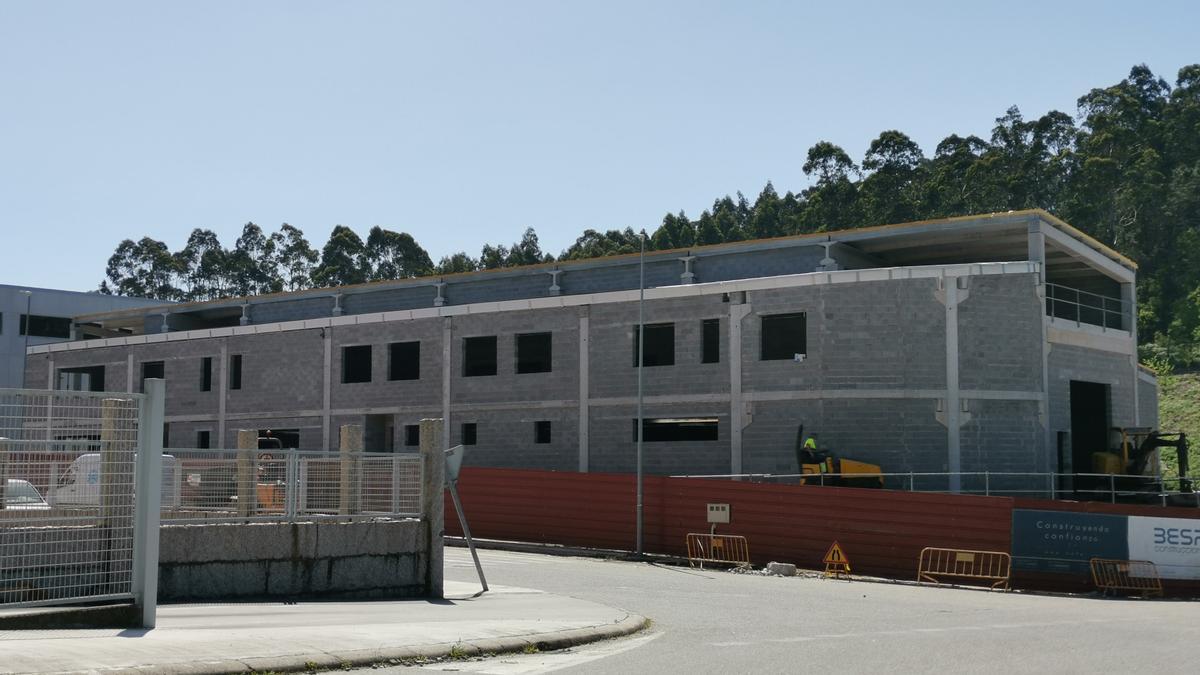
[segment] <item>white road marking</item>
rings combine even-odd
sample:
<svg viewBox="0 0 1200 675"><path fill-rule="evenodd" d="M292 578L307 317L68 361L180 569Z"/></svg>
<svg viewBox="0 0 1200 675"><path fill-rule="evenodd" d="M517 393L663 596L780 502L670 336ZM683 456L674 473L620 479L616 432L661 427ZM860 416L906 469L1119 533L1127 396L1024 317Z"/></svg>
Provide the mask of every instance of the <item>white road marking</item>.
<svg viewBox="0 0 1200 675"><path fill-rule="evenodd" d="M852 633L826 634L767 639L754 641L734 641L709 643L716 647L738 647L759 646L767 644L783 644L849 638L859 639L886 636L909 636L919 634L932 634L961 631L1002 630L1012 629L1045 628L1064 626L1077 626L1081 621L1058 621L1052 622L1011 623L968 626L952 626L937 628L920 628ZM1085 623L1123 623L1127 620L1117 619L1090 619Z"/></svg>

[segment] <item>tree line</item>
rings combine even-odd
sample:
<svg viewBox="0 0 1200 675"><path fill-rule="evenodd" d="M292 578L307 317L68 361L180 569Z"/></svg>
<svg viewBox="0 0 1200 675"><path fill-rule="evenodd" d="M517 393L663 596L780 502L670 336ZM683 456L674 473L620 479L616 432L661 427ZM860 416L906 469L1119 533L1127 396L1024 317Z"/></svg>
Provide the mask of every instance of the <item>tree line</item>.
<svg viewBox="0 0 1200 675"><path fill-rule="evenodd" d="M1200 63L1180 68L1173 85L1140 64L1118 83L1090 90L1078 99L1075 116L1057 110L1029 120L1014 106L996 119L989 138L951 134L938 143L931 156L901 130L886 130L873 140L859 162L833 142L821 141L809 149L801 168L809 186L780 195L770 181L752 201L740 193L721 197L694 219L682 211L667 214L648 236L647 249L656 250L999 211L1042 207L1139 262L1138 327L1144 343L1143 357L1161 368L1194 366L1200 359L1200 162ZM435 263L410 234L373 226L364 242L351 228L337 224L319 254L299 229L285 223L271 235L249 222L232 248L223 247L212 230L196 229L179 252L150 237L122 241L109 261L101 292L176 300L199 300L498 268L637 252L640 235L632 228L585 231L558 257L542 251L532 227L513 245L485 244L476 258L462 250Z"/></svg>

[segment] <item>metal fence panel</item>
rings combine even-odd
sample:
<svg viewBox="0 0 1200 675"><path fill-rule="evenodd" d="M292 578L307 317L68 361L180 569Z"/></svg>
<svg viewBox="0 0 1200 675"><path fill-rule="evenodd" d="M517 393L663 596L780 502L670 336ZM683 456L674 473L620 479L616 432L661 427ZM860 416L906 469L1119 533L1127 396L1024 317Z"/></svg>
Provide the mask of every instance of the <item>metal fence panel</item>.
<svg viewBox="0 0 1200 675"><path fill-rule="evenodd" d="M0 390L0 503L0 606L28 606L133 598L135 503L135 466L139 437L141 395L62 391Z"/></svg>
<svg viewBox="0 0 1200 675"><path fill-rule="evenodd" d="M367 519L377 517L421 517L422 467L420 455L384 453L332 453L294 450L168 449L164 455L164 490L162 515L164 522L277 522L322 519Z"/></svg>

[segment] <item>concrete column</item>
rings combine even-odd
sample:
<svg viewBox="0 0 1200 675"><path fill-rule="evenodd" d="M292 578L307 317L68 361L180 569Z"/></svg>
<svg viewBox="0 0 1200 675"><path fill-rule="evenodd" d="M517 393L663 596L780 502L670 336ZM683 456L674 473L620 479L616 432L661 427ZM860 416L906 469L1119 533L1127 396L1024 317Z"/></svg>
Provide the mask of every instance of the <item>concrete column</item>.
<svg viewBox="0 0 1200 675"><path fill-rule="evenodd" d="M361 489L361 455L363 448L363 429L361 425L344 425L340 427L339 462L339 515L346 515L354 514L360 511Z"/></svg>
<svg viewBox="0 0 1200 675"><path fill-rule="evenodd" d="M451 418L451 396L452 342L453 338L452 331L452 317L444 317L443 322L442 355L442 422L440 429L441 446L443 450L451 447L451 434L450 430Z"/></svg>
<svg viewBox="0 0 1200 675"><path fill-rule="evenodd" d="M332 448L331 435L331 390L332 384L331 380L332 366L332 327L325 327L323 331L323 347L322 404L322 442L324 450Z"/></svg>
<svg viewBox="0 0 1200 675"><path fill-rule="evenodd" d="M249 517L255 515L257 511L257 478L255 474L255 466L258 447L258 431L242 429L237 432L236 478L237 482L237 512L239 517Z"/></svg>
<svg viewBox="0 0 1200 675"><path fill-rule="evenodd" d="M228 347L226 342L222 340L220 346L218 369L218 399L217 442L215 448L227 448L226 427L226 412L228 384Z"/></svg>
<svg viewBox="0 0 1200 675"><path fill-rule="evenodd" d="M1121 283L1120 287L1122 310L1127 307L1129 311L1127 320L1123 311L1122 327L1128 329L1133 339L1132 343L1133 347L1130 356L1130 364L1132 371L1131 379L1133 386L1134 426L1141 426L1137 343L1137 313L1135 283Z"/></svg>
<svg viewBox="0 0 1200 675"><path fill-rule="evenodd" d="M590 337L589 332L589 316L585 314L579 317L579 406L578 415L579 427L578 434L579 444L578 471L586 473L589 469L589 393L590 389L589 378L590 367L589 356Z"/></svg>
<svg viewBox="0 0 1200 675"><path fill-rule="evenodd" d="M742 455L743 451L742 433L744 426L744 407L742 385L742 320L751 312L751 304L730 304L729 314L728 345L727 349L730 371L730 472L735 474L742 473L743 469Z"/></svg>
<svg viewBox="0 0 1200 675"><path fill-rule="evenodd" d="M127 359L126 386L124 391L131 393L135 393L134 385L135 379L134 370L135 366L133 354L128 354ZM106 382L106 389L108 386Z"/></svg>
<svg viewBox="0 0 1200 675"><path fill-rule="evenodd" d="M420 450L422 458L422 513L425 526L425 549L427 553L427 562L425 568L425 585L428 596L434 598L443 598L443 547L444 525L445 459L444 447L439 446L438 441L445 433L443 421L436 419L423 419L420 423Z"/></svg>
<svg viewBox="0 0 1200 675"><path fill-rule="evenodd" d="M958 305L960 301L959 277L946 277L942 279L944 304L946 312L945 330L946 358L946 397L944 405L944 420L947 430L948 453L947 458L947 469L951 474L949 481L949 491L956 493L961 491L961 478L958 474L961 470L961 447L960 442L961 406L959 374L958 321Z"/></svg>

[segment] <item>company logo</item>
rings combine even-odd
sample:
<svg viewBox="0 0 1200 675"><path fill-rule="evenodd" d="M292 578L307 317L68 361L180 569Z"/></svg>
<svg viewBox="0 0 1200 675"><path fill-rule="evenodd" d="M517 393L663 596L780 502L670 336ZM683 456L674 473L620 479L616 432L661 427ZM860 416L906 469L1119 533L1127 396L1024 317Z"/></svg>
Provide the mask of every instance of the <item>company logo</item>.
<svg viewBox="0 0 1200 675"><path fill-rule="evenodd" d="M1154 527L1154 537L1153 541L1157 550L1172 550L1171 546L1177 549L1189 547L1200 547L1200 528L1158 527Z"/></svg>

